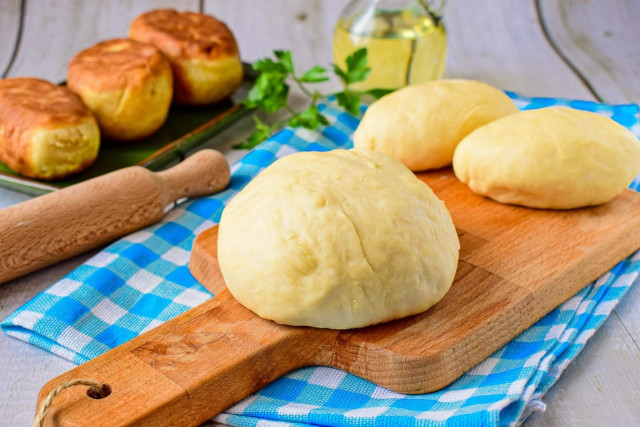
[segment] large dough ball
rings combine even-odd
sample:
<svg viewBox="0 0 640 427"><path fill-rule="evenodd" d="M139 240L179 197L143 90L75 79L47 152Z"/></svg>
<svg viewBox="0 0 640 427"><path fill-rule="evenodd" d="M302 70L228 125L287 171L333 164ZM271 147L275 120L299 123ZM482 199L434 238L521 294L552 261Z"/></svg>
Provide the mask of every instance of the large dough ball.
<svg viewBox="0 0 640 427"><path fill-rule="evenodd" d="M476 193L487 196L500 202L538 208L568 209L605 203L623 191L640 171L640 143L632 133L609 118L593 113L565 108L545 108L536 110L524 111L496 121L475 131L462 141L455 152L453 163L456 176Z"/></svg>
<svg viewBox="0 0 640 427"><path fill-rule="evenodd" d="M264 171L230 202L222 216L219 229L218 256L221 270L230 292L244 305L262 317L286 324L341 329L361 327L422 312L440 300L451 286L457 266L459 243L451 218L443 203L433 193L430 188L394 159L368 150L355 149L350 151L338 150L326 153L299 153L282 158Z"/></svg>
<svg viewBox="0 0 640 427"><path fill-rule="evenodd" d="M354 135L354 147L367 148L388 154L400 161L410 169L416 171L439 168L451 164L454 151L457 145L464 137L475 129L501 117L517 112L517 108L510 98L501 91L484 83L468 80L441 80L406 87L390 94L373 103L368 109Z"/></svg>

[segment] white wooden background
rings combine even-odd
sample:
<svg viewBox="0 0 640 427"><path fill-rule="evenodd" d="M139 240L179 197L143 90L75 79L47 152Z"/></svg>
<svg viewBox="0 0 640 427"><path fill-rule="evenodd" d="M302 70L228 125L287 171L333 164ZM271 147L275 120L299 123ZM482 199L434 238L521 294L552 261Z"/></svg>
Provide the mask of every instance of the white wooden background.
<svg viewBox="0 0 640 427"><path fill-rule="evenodd" d="M618 103L640 103L640 0L449 0L446 19L450 44L446 76L480 79L499 87L532 96L558 96ZM68 62L75 52L103 39L126 35L129 22L142 11L162 6L208 12L227 22L237 37L244 61L251 61L269 54L273 48L291 49L297 62L302 66L331 62L331 29L346 0L202 0L123 0L101 1L59 0L0 0L0 75L5 76L35 76L56 81L64 79ZM640 426L640 288L636 285L544 399L548 406L547 412L533 414L526 422L526 426ZM0 426L28 425L33 415L37 391L48 380L73 367L71 363L24 343L0 334ZM84 255L0 286L0 318L5 317L33 296L46 288L89 256ZM251 123L245 120L214 140L212 145L225 151L232 161L242 154L227 147L249 133ZM27 196L0 189L0 208L25 200Z"/></svg>

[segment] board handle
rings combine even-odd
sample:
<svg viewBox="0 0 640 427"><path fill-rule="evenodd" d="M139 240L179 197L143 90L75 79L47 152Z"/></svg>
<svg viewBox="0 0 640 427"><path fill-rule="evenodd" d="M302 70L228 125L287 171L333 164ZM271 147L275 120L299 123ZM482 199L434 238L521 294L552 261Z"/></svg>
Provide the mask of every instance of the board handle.
<svg viewBox="0 0 640 427"><path fill-rule="evenodd" d="M44 420L44 425L102 425L117 426L138 425L161 426L166 425L197 426L281 376L296 368L313 365L329 365L332 359L337 331L285 326L262 319L241 305L225 290L219 296L144 334L52 380L43 387L38 398L38 409L51 391L68 382L80 379L91 379L107 386L110 393L105 397L96 399L87 394L87 387L71 387L61 392L51 403Z"/></svg>

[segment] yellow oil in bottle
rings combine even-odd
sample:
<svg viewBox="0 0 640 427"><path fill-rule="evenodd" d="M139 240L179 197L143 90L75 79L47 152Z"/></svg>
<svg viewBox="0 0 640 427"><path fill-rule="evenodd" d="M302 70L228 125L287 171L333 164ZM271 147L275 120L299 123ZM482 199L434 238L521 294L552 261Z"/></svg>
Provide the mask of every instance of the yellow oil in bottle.
<svg viewBox="0 0 640 427"><path fill-rule="evenodd" d="M447 38L444 25L440 22L436 24L431 18L408 9L393 11L381 10L371 11L368 16L360 16L339 19L335 30L333 44L333 55L335 63L344 68L346 57L361 47L366 47L368 51L368 64L372 69L366 81L352 85L355 90L363 90L375 88L396 89L409 84L415 84L441 78L445 69L447 46Z"/></svg>

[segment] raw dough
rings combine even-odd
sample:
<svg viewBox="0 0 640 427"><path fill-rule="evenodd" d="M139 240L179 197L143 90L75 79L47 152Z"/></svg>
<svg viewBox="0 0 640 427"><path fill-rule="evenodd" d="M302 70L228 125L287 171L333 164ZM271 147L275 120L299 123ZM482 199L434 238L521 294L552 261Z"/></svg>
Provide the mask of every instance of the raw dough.
<svg viewBox="0 0 640 427"><path fill-rule="evenodd" d="M356 147L368 148L388 154L400 161L413 171L439 168L451 164L454 151L458 143L473 130L494 120L519 111L511 99L500 90L481 82L469 80L441 80L406 87L388 95L373 103L368 109L354 135L354 143Z"/></svg>
<svg viewBox="0 0 640 427"><path fill-rule="evenodd" d="M228 288L235 298L262 317L286 324L341 329L361 327L422 312L440 300L451 286L457 266L459 243L449 212L427 185L420 181L406 168L388 156L368 150L356 149L350 151L338 150L325 153L311 152L294 154L278 160L247 185L225 208L219 227L218 256L221 270Z"/></svg>
<svg viewBox="0 0 640 427"><path fill-rule="evenodd" d="M476 130L462 141L455 152L453 163L456 176L476 193L487 196L500 202L538 208L567 209L606 203L625 189L640 171L640 143L632 133L611 119L594 113L564 108L555 107L520 112L496 121Z"/></svg>

